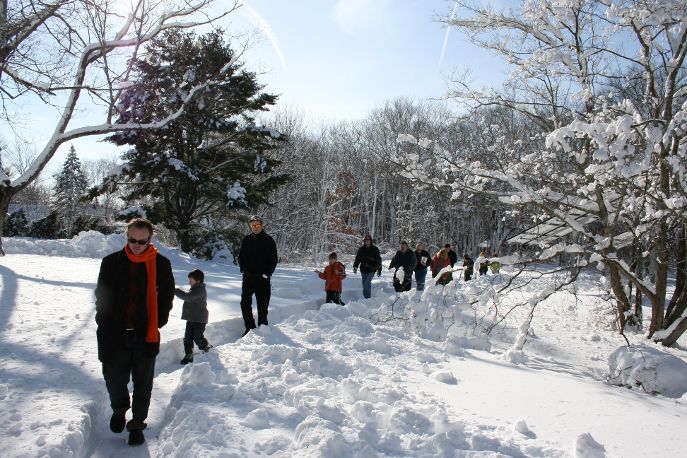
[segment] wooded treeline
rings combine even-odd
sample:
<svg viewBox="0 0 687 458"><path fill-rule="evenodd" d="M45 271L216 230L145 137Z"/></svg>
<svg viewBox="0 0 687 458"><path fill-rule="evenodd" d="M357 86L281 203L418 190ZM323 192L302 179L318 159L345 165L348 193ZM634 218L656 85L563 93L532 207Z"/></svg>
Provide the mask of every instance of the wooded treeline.
<svg viewBox="0 0 687 458"><path fill-rule="evenodd" d="M438 143L450 150L455 161L477 161L497 136L506 135L526 138L537 133L520 115L504 109L486 109L469 116L452 112L447 103L416 101L398 97L375 109L364 119L310 127L295 110L278 110L274 119L275 127L286 134L291 141L276 153L282 163L279 169L291 177L291 181L272 196L270 204L261 209L284 257L289 258L291 254L313 256L334 250L352 253L366 233L372 235L377 244L394 248L404 239L412 245L420 241L433 251L449 242L457 253L475 253L485 244L493 252L502 249L504 239L522 225L517 213L505 214L506 207L489 197L468 193L457 196L462 178L454 175L455 186L444 185L450 170L441 166L443 159L421 147L423 143ZM410 152L416 155L415 161L436 179L420 181L411 176L407 169L399 165L400 157ZM408 134L421 139L419 147L412 147L402 141Z"/></svg>

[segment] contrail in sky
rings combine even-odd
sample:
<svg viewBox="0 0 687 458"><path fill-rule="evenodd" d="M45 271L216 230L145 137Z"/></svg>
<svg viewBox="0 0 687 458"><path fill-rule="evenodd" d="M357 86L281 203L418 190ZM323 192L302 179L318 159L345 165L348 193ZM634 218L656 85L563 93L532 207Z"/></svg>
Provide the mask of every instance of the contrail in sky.
<svg viewBox="0 0 687 458"><path fill-rule="evenodd" d="M250 21L259 28L268 39L279 58L284 69L284 70L288 70L286 62L277 42L276 36L273 31L269 23L253 8L246 2L243 2L242 5L246 12Z"/></svg>
<svg viewBox="0 0 687 458"><path fill-rule="evenodd" d="M439 63L440 67L442 63L444 58L449 36L451 29L452 25L448 25L446 31L440 56ZM454 3L450 18L451 22L454 19L457 11L458 4Z"/></svg>

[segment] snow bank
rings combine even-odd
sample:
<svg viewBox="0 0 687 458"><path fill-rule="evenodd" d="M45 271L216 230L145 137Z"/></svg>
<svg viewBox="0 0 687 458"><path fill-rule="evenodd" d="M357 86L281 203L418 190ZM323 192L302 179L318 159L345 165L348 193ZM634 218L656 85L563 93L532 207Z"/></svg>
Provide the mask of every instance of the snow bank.
<svg viewBox="0 0 687 458"><path fill-rule="evenodd" d="M158 454L166 456L210 456L221 452L228 456L270 455L280 457L456 456L460 453L519 456L563 456L565 451L538 440L523 421L508 435L495 428L476 427L448 414L448 408L435 398L416 390L410 376L422 367L426 378L451 386L459 383L451 371L440 368L442 343L414 339L393 323L387 326L370 324L369 319L358 315L365 306L361 301L342 306L324 303L320 311L309 311L289 317L275 326L261 327L233 344L218 346L201 361L185 367L166 416L167 425L161 432Z"/></svg>
<svg viewBox="0 0 687 458"><path fill-rule="evenodd" d="M71 257L101 258L124 247L125 243L125 234L118 234L104 235L96 231L83 231L71 239L38 239L18 237L11 237L3 239L3 245L7 254L28 254L54 256Z"/></svg>
<svg viewBox="0 0 687 458"><path fill-rule="evenodd" d="M681 398L687 391L687 363L681 359L658 349L647 346L641 345L628 348L624 346L615 350L608 358L609 373L609 380L613 383L619 384L635 390L640 390L650 393L660 394L673 398Z"/></svg>

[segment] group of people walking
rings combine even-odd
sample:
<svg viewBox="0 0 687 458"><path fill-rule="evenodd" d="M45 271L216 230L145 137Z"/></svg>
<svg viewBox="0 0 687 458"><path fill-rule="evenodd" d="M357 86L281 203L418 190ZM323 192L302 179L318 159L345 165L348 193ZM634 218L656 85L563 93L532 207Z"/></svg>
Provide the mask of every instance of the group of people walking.
<svg viewBox="0 0 687 458"><path fill-rule="evenodd" d="M395 254L390 263L389 268L394 270L393 286L396 292L410 291L414 274L417 290L424 290L426 277L429 270L433 278L439 277L435 283L445 285L453 279L453 269L458 261L458 256L448 243L433 256L426 250L423 243L419 242L413 252L406 241L402 241L399 249ZM363 244L358 250L353 267L354 274L360 265L362 277L363 298L371 297L371 282L375 272L381 276L382 263L379 249L374 245L371 236L366 236L363 240ZM489 261L483 250L478 258L478 272L482 275L487 274L487 269L491 268L493 273L498 273L501 264L497 261ZM473 277L475 262L468 254L464 254L462 267L464 279L468 281Z"/></svg>
<svg viewBox="0 0 687 458"><path fill-rule="evenodd" d="M194 343L204 353L212 347L203 334L208 321L207 298L203 272L197 268L188 274L189 292L176 287L170 260L159 253L152 241L154 225L146 219L134 219L127 226L126 243L123 249L108 255L102 260L95 291L98 355L112 410L109 426L114 433L121 433L126 428L129 433L128 445L139 445L145 442L144 435L153 386L155 361L160 348L160 329L167 324L175 295L184 300L181 318L187 321L183 342L185 355L180 364L192 363ZM244 336L256 327L252 306L252 295L256 297L258 317L257 326L268 324L267 316L271 291L270 280L278 261L276 245L272 237L264 232L261 218L255 216L250 219L250 233L243 239L238 258L242 278L241 309L245 327ZM133 383L133 393L130 398L128 386L130 378ZM132 419L126 422L126 413L131 407Z"/></svg>
<svg viewBox="0 0 687 458"><path fill-rule="evenodd" d="M188 274L189 292L176 287L170 260L159 253L152 241L154 225L146 219L134 219L127 225L125 248L103 258L95 290L98 354L112 410L110 429L117 434L128 429L130 446L143 443L153 384L155 361L160 348L160 329L167 324L175 295L184 301L181 318L187 321L183 342L185 355L180 364L192 363L194 343L203 353L213 348L203 334L209 317L203 271L195 269ZM244 237L237 258L242 278L242 286L240 306L245 327L244 336L257 326L268 325L268 309L271 293L271 278L278 261L276 242L264 231L262 218L254 215L249 221L250 233ZM390 263L389 269L395 269L394 284L395 291L410 291L414 273L418 291L424 289L426 276L429 268L439 284L446 284L452 280L452 268L457 262L457 255L448 244L432 257L419 242L413 252L404 240ZM381 276L382 262L380 252L369 235L364 237L362 246L357 251L353 266L354 274L361 270L363 298L371 298L371 285L374 275ZM341 300L342 282L346 275L344 265L338 261L336 253L331 253L324 271L315 271L325 282L326 301L343 305ZM475 262L465 253L463 264L465 280L472 277ZM495 267L480 253L478 268ZM253 314L252 296L257 302L257 323ZM133 393L130 398L128 386L130 378L133 383ZM126 422L126 412L131 408L132 419Z"/></svg>

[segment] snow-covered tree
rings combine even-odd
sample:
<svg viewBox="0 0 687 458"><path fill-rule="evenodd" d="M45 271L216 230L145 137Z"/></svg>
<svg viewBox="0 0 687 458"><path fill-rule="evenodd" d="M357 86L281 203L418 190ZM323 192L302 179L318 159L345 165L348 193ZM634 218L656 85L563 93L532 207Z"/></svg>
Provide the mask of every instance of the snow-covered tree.
<svg viewBox="0 0 687 458"><path fill-rule="evenodd" d="M262 92L255 74L244 69L237 61L237 55L225 41L220 30L201 36L172 30L164 33L149 44L131 64L132 70L131 84L122 93L117 122L124 124L144 124L179 111L187 98L189 89L198 84L206 86L201 95L180 115L160 129L123 132L110 136L109 140L119 145L133 145L124 155L121 172L110 179L109 183L125 183L125 199L130 203L141 203L141 199L147 199L146 212L150 218L175 231L182 250L192 252L199 249L211 238L221 238L221 231L226 225L223 219L233 210L255 207L266 202L269 195L286 177L271 172L276 162L271 151L285 137L275 130L259 126L255 121L255 114L267 110L276 102L276 96Z"/></svg>
<svg viewBox="0 0 687 458"><path fill-rule="evenodd" d="M206 25L234 10L238 5L231 1L212 12L205 11L213 0L168 1L164 0L135 0L128 6L116 0L8 0L0 2L0 122L3 132L19 132L27 117L23 111L28 107L40 107L36 110L55 109L52 132L36 159L24 173L12 179L0 171L0 255L4 254L1 244L2 228L11 198L36 179L60 146L76 138L151 127L159 128L183 112L213 80L189 85L186 97L176 111L163 118L152 119L146 124L126 124L112 122L118 115L118 104L122 89L128 85L131 69L127 62L136 58L142 46L166 30L191 28ZM80 125L75 119L75 113L86 109L93 114L82 118Z"/></svg>
<svg viewBox="0 0 687 458"><path fill-rule="evenodd" d="M83 215L84 201L88 183L75 149L72 145L61 170L55 177L54 194L52 204L53 209L56 210L61 229L67 238L69 238L75 235L75 222L79 216Z"/></svg>
<svg viewBox="0 0 687 458"><path fill-rule="evenodd" d="M683 1L529 0L518 8L502 11L459 0L455 15L445 18L445 22L466 32L476 44L502 55L515 69L504 90L475 91L464 85L452 94L473 108L498 105L522 114L542 129L545 135L532 137L524 150L522 137L497 136L488 147L488 159L459 164L450 161L450 153L437 146L433 151L445 157L455 172L470 178L460 186L451 180L445 181L459 191L489 195L520 210L526 210L538 221L549 220L561 225L579 243L571 245L564 239L541 239L547 247L541 254L575 253L579 264L595 263L606 272L615 299L618 327L621 332L632 313L628 283L652 304L652 314L648 336L671 346L687 328L687 288L685 284L685 216L687 211L686 178L687 92L685 64L687 53L687 4ZM639 275L627 248L631 247L648 261L649 278ZM667 281L670 271L679 279L671 301L668 296ZM416 179L424 180L427 173L417 168L412 171ZM667 316L664 304L670 300L671 307Z"/></svg>

